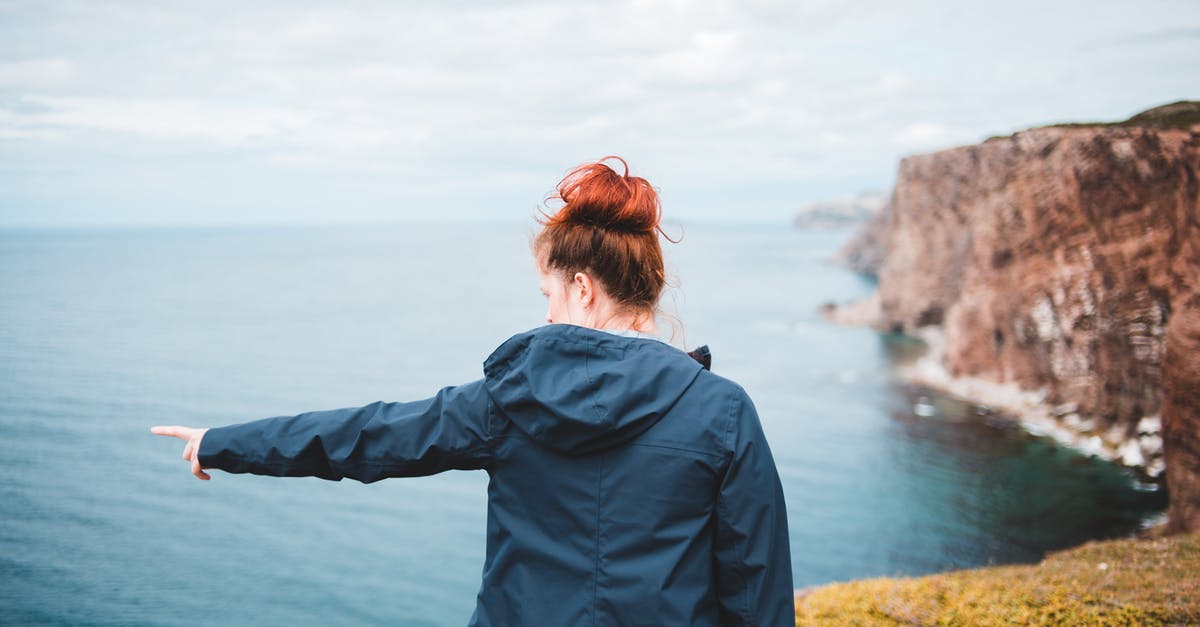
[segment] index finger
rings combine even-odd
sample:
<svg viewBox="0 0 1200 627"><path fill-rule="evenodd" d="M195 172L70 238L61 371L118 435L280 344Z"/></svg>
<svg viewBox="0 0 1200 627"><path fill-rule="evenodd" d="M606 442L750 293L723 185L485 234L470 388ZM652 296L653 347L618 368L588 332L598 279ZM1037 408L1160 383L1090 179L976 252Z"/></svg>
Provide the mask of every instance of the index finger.
<svg viewBox="0 0 1200 627"><path fill-rule="evenodd" d="M174 437L186 440L190 439L191 436L189 428L180 426L155 426L151 428L151 432L154 434Z"/></svg>

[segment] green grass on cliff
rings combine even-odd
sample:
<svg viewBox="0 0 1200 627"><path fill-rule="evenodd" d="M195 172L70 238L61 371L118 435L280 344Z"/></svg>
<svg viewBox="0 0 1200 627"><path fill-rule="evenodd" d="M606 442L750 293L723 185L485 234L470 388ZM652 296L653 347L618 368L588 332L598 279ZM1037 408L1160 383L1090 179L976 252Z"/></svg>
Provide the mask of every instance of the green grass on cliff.
<svg viewBox="0 0 1200 627"><path fill-rule="evenodd" d="M1038 565L993 567L912 578L866 580L825 586L800 594L797 601L796 625L1200 625L1200 534L1165 538L1119 540L1093 543L1051 555Z"/></svg>
<svg viewBox="0 0 1200 627"><path fill-rule="evenodd" d="M1200 102L1194 101L1180 101L1173 103L1156 107L1133 116L1127 120L1117 124L1123 126L1148 126L1158 128L1179 128L1186 129L1200 123Z"/></svg>
<svg viewBox="0 0 1200 627"><path fill-rule="evenodd" d="M1146 110L1122 121L1106 122L1072 122L1051 124L1041 128L1084 128L1107 127L1141 127L1163 129L1188 129L1200 123L1200 101L1179 101ZM988 138L988 140L1007 139L1013 135L999 135Z"/></svg>

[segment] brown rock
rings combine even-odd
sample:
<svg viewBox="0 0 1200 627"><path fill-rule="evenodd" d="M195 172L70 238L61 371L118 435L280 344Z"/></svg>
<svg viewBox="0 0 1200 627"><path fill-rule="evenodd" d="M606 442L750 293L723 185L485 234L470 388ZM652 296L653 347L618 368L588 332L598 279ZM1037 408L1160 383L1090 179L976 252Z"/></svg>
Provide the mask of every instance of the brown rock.
<svg viewBox="0 0 1200 627"><path fill-rule="evenodd" d="M1174 530L1200 530L1200 124L1181 129L1171 121L1200 119L1200 103L1175 103L1116 125L1044 127L968 146L903 159L889 207L841 255L865 271L877 267L881 324L916 334L921 327L941 326L945 337L943 365L950 375L1013 384L1028 390L1045 389L1047 404L1074 406L1083 424L1115 447L1138 439L1138 421L1161 414L1167 485L1171 496L1170 524Z"/></svg>
<svg viewBox="0 0 1200 627"><path fill-rule="evenodd" d="M889 200L881 210L872 215L840 251L837 256L837 261L858 272L876 277L886 255L886 240L890 231L892 215L891 204Z"/></svg>

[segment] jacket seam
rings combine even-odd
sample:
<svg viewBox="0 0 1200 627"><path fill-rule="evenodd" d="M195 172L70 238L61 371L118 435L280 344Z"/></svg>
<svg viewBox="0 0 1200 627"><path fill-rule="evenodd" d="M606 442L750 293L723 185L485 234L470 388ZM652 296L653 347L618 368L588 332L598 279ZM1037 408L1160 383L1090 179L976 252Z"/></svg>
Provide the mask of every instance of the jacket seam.
<svg viewBox="0 0 1200 627"><path fill-rule="evenodd" d="M589 388L593 385L593 380L590 371L590 350L585 350L583 358L583 367L585 379ZM593 401L592 405L597 417L605 415L597 399L598 395L593 395ZM591 349L591 342L586 338L580 343L587 349Z"/></svg>
<svg viewBox="0 0 1200 627"><path fill-rule="evenodd" d="M685 447L654 443L630 442L628 446L635 446L665 449L691 453L719 459L724 459L725 455Z"/></svg>
<svg viewBox="0 0 1200 627"><path fill-rule="evenodd" d="M679 446L675 446L663 444L638 442L634 441L616 445L612 448L618 448L625 446L656 448L679 451L721 460L725 460L729 455L725 453L717 453ZM493 440L498 441L503 440L514 439L538 444L544 446L544 444L526 435L518 433L508 433L494 436Z"/></svg>
<svg viewBox="0 0 1200 627"><path fill-rule="evenodd" d="M601 551L600 547L601 527L601 498L603 474L603 464L600 464L597 470L596 495L596 537L595 546L596 554L593 584L592 623L593 627L598 624L598 591L601 567Z"/></svg>
<svg viewBox="0 0 1200 627"><path fill-rule="evenodd" d="M484 429L487 437L484 444L487 450L487 459L485 467L490 468L495 460L496 454L495 439L493 422L494 420L494 402L488 394L486 406L486 413L484 421Z"/></svg>
<svg viewBox="0 0 1200 627"><path fill-rule="evenodd" d="M749 588L745 575L742 554L745 550L745 546L739 546L735 553L735 559L732 565L734 573L737 578L739 584L742 609L740 613L746 621L746 625L753 625L754 623L749 601ZM725 472L732 470L732 462L736 455L729 443L728 438L731 433L736 422L740 407L740 398L735 394L730 397L730 416L729 427L727 431L727 447L730 451L730 463ZM730 519L729 513L724 505L724 498L718 498L720 508L725 511L726 519Z"/></svg>
<svg viewBox="0 0 1200 627"><path fill-rule="evenodd" d="M733 432L736 421L736 410L737 398L735 394L730 396L729 414L723 438L723 443L725 451L725 455L729 460L731 465L734 456L733 445L730 440Z"/></svg>
<svg viewBox="0 0 1200 627"><path fill-rule="evenodd" d="M219 456L226 460L244 463L271 469L287 469L292 468L296 465L291 462L270 461L255 457L229 453L224 453ZM406 465L388 462L361 461L347 464L333 464L328 467L332 470L366 468L376 470L403 470ZM478 445L464 452L467 455L473 455L481 451L485 452L489 450L488 445ZM343 472L338 475L344 476Z"/></svg>

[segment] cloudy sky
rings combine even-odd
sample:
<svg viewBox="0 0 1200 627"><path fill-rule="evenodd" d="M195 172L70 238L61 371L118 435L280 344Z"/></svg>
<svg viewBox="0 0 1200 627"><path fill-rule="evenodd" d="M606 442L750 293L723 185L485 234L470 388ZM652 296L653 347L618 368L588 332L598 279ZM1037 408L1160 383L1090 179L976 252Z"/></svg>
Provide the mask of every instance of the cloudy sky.
<svg viewBox="0 0 1200 627"><path fill-rule="evenodd" d="M1125 2L740 0L354 2L0 2L0 226L380 222L415 220L524 221L570 166L615 152L661 189L668 216L682 221L785 221L801 203L890 186L898 158L1056 121L1121 119L1152 105L1200 96L1200 4L1196 0Z"/></svg>

